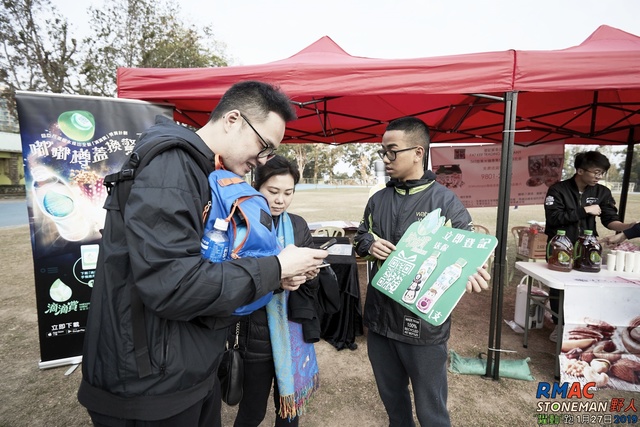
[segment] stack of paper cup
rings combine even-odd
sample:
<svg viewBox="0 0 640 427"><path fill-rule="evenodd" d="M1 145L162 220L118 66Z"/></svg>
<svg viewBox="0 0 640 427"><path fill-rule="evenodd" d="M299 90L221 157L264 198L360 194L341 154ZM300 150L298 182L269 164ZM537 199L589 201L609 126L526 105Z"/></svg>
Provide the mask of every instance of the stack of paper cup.
<svg viewBox="0 0 640 427"><path fill-rule="evenodd" d="M615 270L620 272L624 271L625 264L626 252L624 251L618 250L616 254L616 266Z"/></svg>
<svg viewBox="0 0 640 427"><path fill-rule="evenodd" d="M628 273L632 273L634 271L635 267L635 256L634 252L626 252L625 255L625 262L624 271Z"/></svg>
<svg viewBox="0 0 640 427"><path fill-rule="evenodd" d="M607 270L609 271L613 271L615 270L616 262L616 256L615 252L612 251L612 253L607 254L606 262Z"/></svg>
<svg viewBox="0 0 640 427"><path fill-rule="evenodd" d="M636 273L640 273L640 251L636 251L635 253L634 251L634 267L633 272Z"/></svg>

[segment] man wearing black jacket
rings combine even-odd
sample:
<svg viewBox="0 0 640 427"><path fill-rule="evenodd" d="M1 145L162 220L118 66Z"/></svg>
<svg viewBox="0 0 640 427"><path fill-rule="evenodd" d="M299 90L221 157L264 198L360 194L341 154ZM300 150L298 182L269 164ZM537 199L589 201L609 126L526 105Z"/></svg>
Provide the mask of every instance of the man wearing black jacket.
<svg viewBox="0 0 640 427"><path fill-rule="evenodd" d="M412 403L408 385L412 386L416 415L421 425L442 427L451 426L447 405L447 347L451 326L450 317L440 326L431 325L369 284L364 307L364 323L368 329L367 340L368 352L380 396L389 417L389 425L395 427L413 427ZM437 182L434 172L424 170L425 154L429 147L429 129L419 118L405 117L390 122L382 138L382 148L378 152L384 162L386 172L391 178L384 188L373 194L368 201L355 240L356 254L375 262L370 277L372 278L391 253L408 228L434 210L440 208L447 224L453 228L472 230L472 219L465 207L453 192ZM467 292L478 292L488 288L489 273L481 267L478 272L468 278Z"/></svg>
<svg viewBox="0 0 640 427"><path fill-rule="evenodd" d="M105 203L107 214L91 300L83 353L83 377L78 394L79 402L86 407L95 426L217 426L221 424L219 389L216 372L234 310L280 287L283 278L290 287L297 287L306 280L305 272L318 271L316 267L328 255L327 251L289 246L277 256L241 259L213 264L201 256L200 241L204 231L203 217L211 196L207 176L189 153L181 149L170 149L156 156L137 176L124 206L119 206L117 197L109 196ZM243 176L273 155L284 135L286 122L296 118L287 96L269 84L248 81L237 83L226 92L212 113L207 124L195 133L163 117L141 136L137 144L150 144L173 138L187 141L212 162L216 153L226 169ZM149 352L150 369L144 374L139 368L131 305L134 297L139 298L144 306L144 336Z"/></svg>
<svg viewBox="0 0 640 427"><path fill-rule="evenodd" d="M592 230L594 236L598 236L596 225L596 218L600 217L601 224L608 229L616 231L622 231L634 225L621 222L619 217L614 198L608 188L598 183L606 174L611 164L604 155L596 151L577 153L574 161L575 173L571 178L554 184L549 188L544 202L545 216L545 233L547 237L547 244L556 234L559 229L565 230L567 236L574 245L584 230ZM557 313L559 289L550 289L550 308ZM558 327L556 327L549 337L550 341L557 342ZM552 318L557 325L557 317Z"/></svg>

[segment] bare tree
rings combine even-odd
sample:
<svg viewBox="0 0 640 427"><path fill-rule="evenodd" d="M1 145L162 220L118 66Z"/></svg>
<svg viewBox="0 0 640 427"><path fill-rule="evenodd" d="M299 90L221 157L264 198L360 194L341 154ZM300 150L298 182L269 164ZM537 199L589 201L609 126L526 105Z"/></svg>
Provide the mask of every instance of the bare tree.
<svg viewBox="0 0 640 427"><path fill-rule="evenodd" d="M288 159L296 161L302 177L311 179L315 182L326 176L331 182L336 175L335 168L339 163L343 163L350 167L349 176L354 176L365 184L372 176L373 163L377 158L375 151L379 145L367 143L352 143L335 146L324 144L308 144L297 143L293 144L282 144L277 151Z"/></svg>
<svg viewBox="0 0 640 427"><path fill-rule="evenodd" d="M360 180L364 183L368 181L374 175L372 173L374 161L379 158L376 153L376 150L379 149L379 145L371 143L358 143L356 144L347 144L344 146L343 157L343 161L350 165L354 170Z"/></svg>
<svg viewBox="0 0 640 427"><path fill-rule="evenodd" d="M67 19L47 0L1 0L0 5L0 88L10 113L16 118L14 95L16 90L110 96L116 94L116 76L118 67L166 67L175 68L225 66L224 46L214 39L211 27L198 28L184 23L179 17L177 6L173 0L106 0L102 9L91 9L90 28L92 32L80 44L70 31Z"/></svg>
<svg viewBox="0 0 640 427"><path fill-rule="evenodd" d="M312 148L311 144L296 143L294 144L283 144L278 148L278 153L282 155L291 161L295 161L302 177L305 177L304 172L309 160L310 154Z"/></svg>
<svg viewBox="0 0 640 427"><path fill-rule="evenodd" d="M57 93L74 93L73 72L76 66L77 40L69 35L67 20L58 13L48 0L2 0L0 12L0 39L2 43L2 50L0 54L0 85L2 85L2 96L6 99L9 110L15 117L15 108L14 95L16 90L39 91L47 91Z"/></svg>
<svg viewBox="0 0 640 427"><path fill-rule="evenodd" d="M184 23L180 18L176 4L171 0L160 2L148 0L110 0L101 8L91 8L91 26L96 32L82 42L85 49L81 73L84 77L83 92L108 96L115 94L117 69L121 67L181 68L211 67L227 65L224 53L224 46L215 41L211 27L198 28Z"/></svg>

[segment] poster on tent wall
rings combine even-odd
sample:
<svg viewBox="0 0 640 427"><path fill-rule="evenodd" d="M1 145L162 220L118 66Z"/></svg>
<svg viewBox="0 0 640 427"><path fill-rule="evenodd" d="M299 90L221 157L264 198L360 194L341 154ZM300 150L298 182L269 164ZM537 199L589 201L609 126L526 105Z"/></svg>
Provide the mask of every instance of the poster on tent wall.
<svg viewBox="0 0 640 427"><path fill-rule="evenodd" d="M25 181L32 247L41 360L39 366L45 368L80 363L83 340L99 248L100 230L104 225L105 213L102 207L107 194L102 179L108 174L117 171L130 153L139 134L155 122L155 115L173 116L171 107L137 101L95 97L18 92L16 96L25 171Z"/></svg>
<svg viewBox="0 0 640 427"><path fill-rule="evenodd" d="M432 168L437 177L437 181L453 190L467 208L480 207L494 207L498 205L498 198L500 178L501 145L484 145L476 146L435 147L430 149ZM530 205L543 204L548 187L561 180L564 158L564 142L537 145L533 147L514 147L512 166L510 205Z"/></svg>
<svg viewBox="0 0 640 427"><path fill-rule="evenodd" d="M640 285L640 277L627 274L609 275L573 271L565 284L564 293L564 323L560 364L561 382L580 383L580 388L591 382L598 388L602 388L640 392L640 383L637 376L640 371Z"/></svg>

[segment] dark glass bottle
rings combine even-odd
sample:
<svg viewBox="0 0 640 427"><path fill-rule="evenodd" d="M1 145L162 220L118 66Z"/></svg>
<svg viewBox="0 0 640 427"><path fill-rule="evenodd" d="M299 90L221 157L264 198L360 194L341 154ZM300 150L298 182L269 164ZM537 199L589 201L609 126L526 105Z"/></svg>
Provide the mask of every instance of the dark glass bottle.
<svg viewBox="0 0 640 427"><path fill-rule="evenodd" d="M547 246L547 258L548 268L554 270L568 272L572 270L573 264L573 246L570 239L566 235L565 230L558 230L556 235L550 240Z"/></svg>
<svg viewBox="0 0 640 427"><path fill-rule="evenodd" d="M584 234L579 237L574 246L574 269L579 271L590 272L599 272L601 268L602 258L602 248L593 234L593 230L584 230Z"/></svg>

